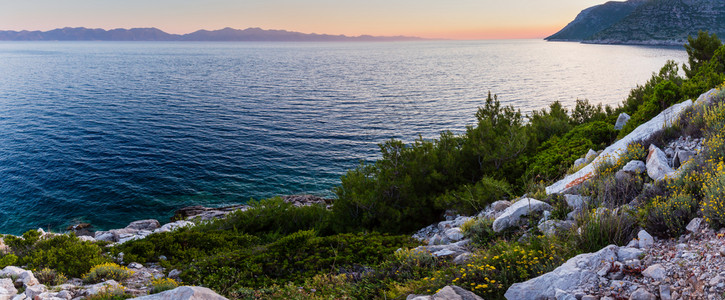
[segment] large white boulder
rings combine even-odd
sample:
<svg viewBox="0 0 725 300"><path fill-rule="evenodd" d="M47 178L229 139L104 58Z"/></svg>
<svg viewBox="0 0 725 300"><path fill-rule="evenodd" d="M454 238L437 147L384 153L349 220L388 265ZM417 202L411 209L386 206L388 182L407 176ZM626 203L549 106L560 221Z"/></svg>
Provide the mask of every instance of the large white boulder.
<svg viewBox="0 0 725 300"><path fill-rule="evenodd" d="M409 295L405 300L484 300L481 297L469 291L455 285L449 285L451 286L446 286L439 290L436 294L432 295Z"/></svg>
<svg viewBox="0 0 725 300"><path fill-rule="evenodd" d="M15 277L18 279L15 281L19 281L23 283L24 287L28 288L27 287L40 284L39 282L35 277L31 271L22 269L18 267L12 266L8 266L1 270L0 271L0 277Z"/></svg>
<svg viewBox="0 0 725 300"><path fill-rule="evenodd" d="M617 253L618 247L614 245L610 245L597 252L593 253L581 254L570 259L565 263L553 271L524 282L513 284L505 293L505 298L511 300L527 300L550 299L556 297L556 290L571 291L575 288L587 285L598 285L600 275L597 273L604 269L609 270L611 263L617 260Z"/></svg>
<svg viewBox="0 0 725 300"><path fill-rule="evenodd" d="M630 116L627 114L623 112L618 117L614 126L614 129L617 130L621 130L626 124L630 119Z"/></svg>
<svg viewBox="0 0 725 300"><path fill-rule="evenodd" d="M659 148L654 145L650 145L649 149L649 153L646 160L646 165L647 173L652 180L658 181L665 178L665 177L670 176L674 173L674 170L669 166L666 154Z"/></svg>
<svg viewBox="0 0 725 300"><path fill-rule="evenodd" d="M11 299L16 295L18 291L17 290L14 286L12 279L8 278L3 278L1 279L0 280L0 300L7 300Z"/></svg>
<svg viewBox="0 0 725 300"><path fill-rule="evenodd" d="M696 105L706 105L712 102L712 100L719 92L719 90L715 88L712 89L700 95L695 102Z"/></svg>
<svg viewBox="0 0 725 300"><path fill-rule="evenodd" d="M594 172L598 166L607 161L617 161L626 150L629 143L645 140L653 134L661 131L673 125L683 111L694 104L690 99L681 103L676 104L668 108L652 119L638 127L629 134L603 150L592 162L573 174L569 175L546 188L546 194L561 193L586 181L594 175Z"/></svg>
<svg viewBox="0 0 725 300"><path fill-rule="evenodd" d="M521 217L529 214L533 212L540 212L546 210L551 210L551 206L544 202L531 198L522 198L504 210L502 214L494 220L492 228L495 232L499 232L509 227L518 225Z"/></svg>
<svg viewBox="0 0 725 300"><path fill-rule="evenodd" d="M145 300L226 300L228 299L216 293L210 289L204 287L194 286L181 286L174 289L156 294L139 297L132 299Z"/></svg>

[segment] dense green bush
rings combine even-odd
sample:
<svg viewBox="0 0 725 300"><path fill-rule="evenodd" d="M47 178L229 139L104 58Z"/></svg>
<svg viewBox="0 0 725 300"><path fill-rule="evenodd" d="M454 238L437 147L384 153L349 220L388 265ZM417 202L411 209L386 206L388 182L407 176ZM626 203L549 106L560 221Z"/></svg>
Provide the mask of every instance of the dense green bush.
<svg viewBox="0 0 725 300"><path fill-rule="evenodd" d="M580 224L581 234L573 236L577 243L578 249L582 252L595 252L611 244L624 246L636 236L637 222L636 217L631 213L627 211L619 210L614 211L603 208L592 211L583 215Z"/></svg>
<svg viewBox="0 0 725 300"><path fill-rule="evenodd" d="M494 240L497 236L496 232L494 231L492 226L494 220L486 218L482 218L478 219L474 219L471 221L465 223L461 228L463 234L466 239L470 239L473 244L480 246L484 246Z"/></svg>
<svg viewBox="0 0 725 300"><path fill-rule="evenodd" d="M97 244L80 240L74 235L58 235L42 237L38 231L32 230L23 234L22 238L10 236L5 237L6 244L11 247L13 254L17 255L19 264L34 269L50 268L62 273L75 277L79 277L89 271L92 266L108 261L102 254L104 250Z"/></svg>
<svg viewBox="0 0 725 300"><path fill-rule="evenodd" d="M539 147L539 151L533 158L526 172L528 177L537 180L550 180L555 179L564 174L569 167L573 164L575 160L586 154L589 149L593 149L598 150L610 144L616 136L616 132L613 128L612 124L605 123L601 121L596 121L576 126L562 137L555 136L546 141Z"/></svg>
<svg viewBox="0 0 725 300"><path fill-rule="evenodd" d="M60 285L65 283L69 279L65 275L56 271L52 269L47 268L43 268L42 270L34 272L34 276L37 278L40 283L49 286L55 286Z"/></svg>
<svg viewBox="0 0 725 300"><path fill-rule="evenodd" d="M489 204L496 201L513 197L512 189L508 183L501 180L497 180L485 175L481 180L474 184L467 184L463 185L457 189L438 196L434 201L435 207L442 210L451 209L462 215L472 215L477 213L485 208Z"/></svg>

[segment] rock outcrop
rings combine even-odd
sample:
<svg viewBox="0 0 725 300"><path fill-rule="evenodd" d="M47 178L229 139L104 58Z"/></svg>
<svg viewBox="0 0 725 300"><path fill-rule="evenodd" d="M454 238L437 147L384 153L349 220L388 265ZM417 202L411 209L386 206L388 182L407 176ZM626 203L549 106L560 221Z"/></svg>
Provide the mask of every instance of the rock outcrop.
<svg viewBox="0 0 725 300"><path fill-rule="evenodd" d="M603 150L592 162L573 174L567 176L546 188L547 194L562 193L573 187L577 186L591 178L594 172L598 166L607 161L616 161L626 150L628 145L633 142L645 140L652 135L661 131L665 128L672 126L684 110L692 105L692 101L688 100L681 103L676 104L666 109L649 121L639 126L629 134Z"/></svg>
<svg viewBox="0 0 725 300"><path fill-rule="evenodd" d="M551 206L544 202L531 198L524 198L520 199L504 210L502 214L493 221L493 230L496 232L500 232L512 226L518 226L522 216L528 215L535 212L542 212L546 210L551 210Z"/></svg>
<svg viewBox="0 0 725 300"><path fill-rule="evenodd" d="M484 300L481 297L473 293L458 286L454 285L450 285L442 288L436 293L432 295L408 295L405 300Z"/></svg>
<svg viewBox="0 0 725 300"><path fill-rule="evenodd" d="M228 299L205 287L193 286L181 286L172 290L150 295L134 298L132 299L145 300L226 300Z"/></svg>

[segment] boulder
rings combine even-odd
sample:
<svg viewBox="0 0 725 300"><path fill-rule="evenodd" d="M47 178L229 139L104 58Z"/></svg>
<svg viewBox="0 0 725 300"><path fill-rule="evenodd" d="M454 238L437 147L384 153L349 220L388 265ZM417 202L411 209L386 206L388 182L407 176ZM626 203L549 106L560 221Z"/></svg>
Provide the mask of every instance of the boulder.
<svg viewBox="0 0 725 300"><path fill-rule="evenodd" d="M710 104L717 94L719 94L719 90L716 88L714 88L702 94L696 99L695 104L699 106L700 105L706 105Z"/></svg>
<svg viewBox="0 0 725 300"><path fill-rule="evenodd" d="M14 285L12 279L8 278L4 278L0 279L0 300L5 300L10 299L17 294L17 290Z"/></svg>
<svg viewBox="0 0 725 300"><path fill-rule="evenodd" d="M83 294L86 296L95 295L101 292L106 291L109 289L119 288L121 285L117 282L114 280L108 280L103 282L91 285L85 287L85 290Z"/></svg>
<svg viewBox="0 0 725 300"><path fill-rule="evenodd" d="M547 220L538 225L539 230L547 236L551 236L556 234L562 232L566 231L570 229L574 226L574 222L572 221L551 220Z"/></svg>
<svg viewBox="0 0 725 300"><path fill-rule="evenodd" d="M685 229L689 232L694 233L698 232L703 220L702 218L693 218L688 224Z"/></svg>
<svg viewBox="0 0 725 300"><path fill-rule="evenodd" d="M637 160L633 160L629 162L622 168L622 172L623 171L634 174L640 174L646 171L646 165L644 162Z"/></svg>
<svg viewBox="0 0 725 300"><path fill-rule="evenodd" d="M506 208L502 214L494 220L493 225L494 232L500 232L509 227L518 225L521 217L533 212L540 212L546 210L551 210L551 206L544 202L531 198L523 198L509 206L511 207Z"/></svg>
<svg viewBox="0 0 725 300"><path fill-rule="evenodd" d="M675 172L669 165L667 161L667 157L663 151L654 145L650 145L649 149L649 153L646 160L646 165L647 173L649 177L656 181L660 180Z"/></svg>
<svg viewBox="0 0 725 300"><path fill-rule="evenodd" d="M405 300L484 300L481 297L469 291L455 285L451 285L441 288L436 294L432 295L408 295Z"/></svg>
<svg viewBox="0 0 725 300"><path fill-rule="evenodd" d="M226 300L228 299L205 287L193 286L181 286L174 289L155 294L134 298L132 299L145 300Z"/></svg>
<svg viewBox="0 0 725 300"><path fill-rule="evenodd" d="M654 240L652 236L644 230L640 230L638 233L638 239L639 243L638 244L640 249L644 249L652 247L654 244Z"/></svg>
<svg viewBox="0 0 725 300"><path fill-rule="evenodd" d="M586 164L587 162L585 158L578 158L580 159L576 159L573 164L574 168L577 168Z"/></svg>
<svg viewBox="0 0 725 300"><path fill-rule="evenodd" d="M16 282L22 282L23 286L27 288L27 287L40 284L39 282L35 277L31 271L26 270L13 266L8 266L0 271L0 277L15 277L17 278Z"/></svg>
<svg viewBox="0 0 725 300"><path fill-rule="evenodd" d="M126 225L126 229L145 230L153 231L154 230L160 227L160 224L158 220L152 219L148 219L146 220L140 220L132 222L127 226Z"/></svg>
<svg viewBox="0 0 725 300"><path fill-rule="evenodd" d="M574 188L590 179L594 175L596 168L605 162L613 162L619 159L626 150L629 143L645 140L654 134L660 132L666 128L670 127L679 117L684 110L691 106L693 102L688 100L669 107L655 117L638 127L629 134L603 150L592 162L578 171L567 176L546 188L547 194L559 193L563 193L568 190Z"/></svg>
<svg viewBox="0 0 725 300"><path fill-rule="evenodd" d="M654 280L661 281L666 278L667 272L664 267L660 264L655 264L646 268L642 273L643 276L654 279Z"/></svg>
<svg viewBox="0 0 725 300"><path fill-rule="evenodd" d="M514 284L508 289L504 295L506 299L528 300L549 299L556 297L556 288L565 291L569 291L587 285L598 285L600 275L597 274L598 270L603 269L609 270L612 262L616 261L618 247L614 245L610 245L597 252L577 255L551 272L542 275L524 282Z"/></svg>
<svg viewBox="0 0 725 300"><path fill-rule="evenodd" d="M685 150L677 150L675 153L673 161L673 167L676 168L680 167L682 165L686 162L693 158L696 154L696 152L695 151Z"/></svg>
<svg viewBox="0 0 725 300"><path fill-rule="evenodd" d="M622 262L626 262L630 260L639 259L642 254L644 253L644 251L636 248L630 247L621 247L618 249L617 258L618 256L618 261Z"/></svg>
<svg viewBox="0 0 725 300"><path fill-rule="evenodd" d="M630 300L655 300L658 298L657 297L643 288L639 288L634 292L630 295Z"/></svg>
<svg viewBox="0 0 725 300"><path fill-rule="evenodd" d="M451 241L458 241L464 238L462 231L459 227L454 227L456 228L452 228L445 231L445 236Z"/></svg>
<svg viewBox="0 0 725 300"><path fill-rule="evenodd" d="M564 195L565 201L566 201L568 206L574 210L579 210L583 208L584 204L588 203L590 199L589 197L582 196L580 195L566 194Z"/></svg>
<svg viewBox="0 0 725 300"><path fill-rule="evenodd" d="M585 156L585 160L588 162L589 162L593 161L596 157L597 156L597 152L592 149L589 149Z"/></svg>
<svg viewBox="0 0 725 300"><path fill-rule="evenodd" d="M163 232L168 232L176 230L183 227L191 227L195 226L195 223L188 221L184 220L181 220L177 221L165 224L159 228L158 228L153 231L154 233Z"/></svg>
<svg viewBox="0 0 725 300"><path fill-rule="evenodd" d="M620 114L617 119L614 128L616 130L621 130L626 124L630 119L630 117L628 114L624 113L620 113Z"/></svg>
<svg viewBox="0 0 725 300"><path fill-rule="evenodd" d="M25 292L24 292L27 297L31 299L34 299L41 294L47 292L47 288L45 285L39 284L38 284L26 287Z"/></svg>

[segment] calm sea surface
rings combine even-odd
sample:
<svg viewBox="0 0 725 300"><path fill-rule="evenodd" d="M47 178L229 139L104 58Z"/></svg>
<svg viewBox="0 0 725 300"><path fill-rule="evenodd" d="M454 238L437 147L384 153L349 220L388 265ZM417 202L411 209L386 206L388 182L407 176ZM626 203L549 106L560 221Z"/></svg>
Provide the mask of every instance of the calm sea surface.
<svg viewBox="0 0 725 300"><path fill-rule="evenodd" d="M329 197L345 170L378 157L377 143L395 137L409 142L419 135L431 139L444 129L459 132L474 121L474 113L490 90L503 102L527 112L558 100L571 107L576 99L588 99L593 103L619 104L634 85L643 83L669 59L684 62L687 56L682 49L552 43L535 40L504 41L372 43L210 43L118 42L0 42L0 233L16 233L43 226L57 229L74 221L90 222L101 229L123 227L132 220L154 217L165 223L176 208L193 204L220 205L279 195L309 193Z"/></svg>

